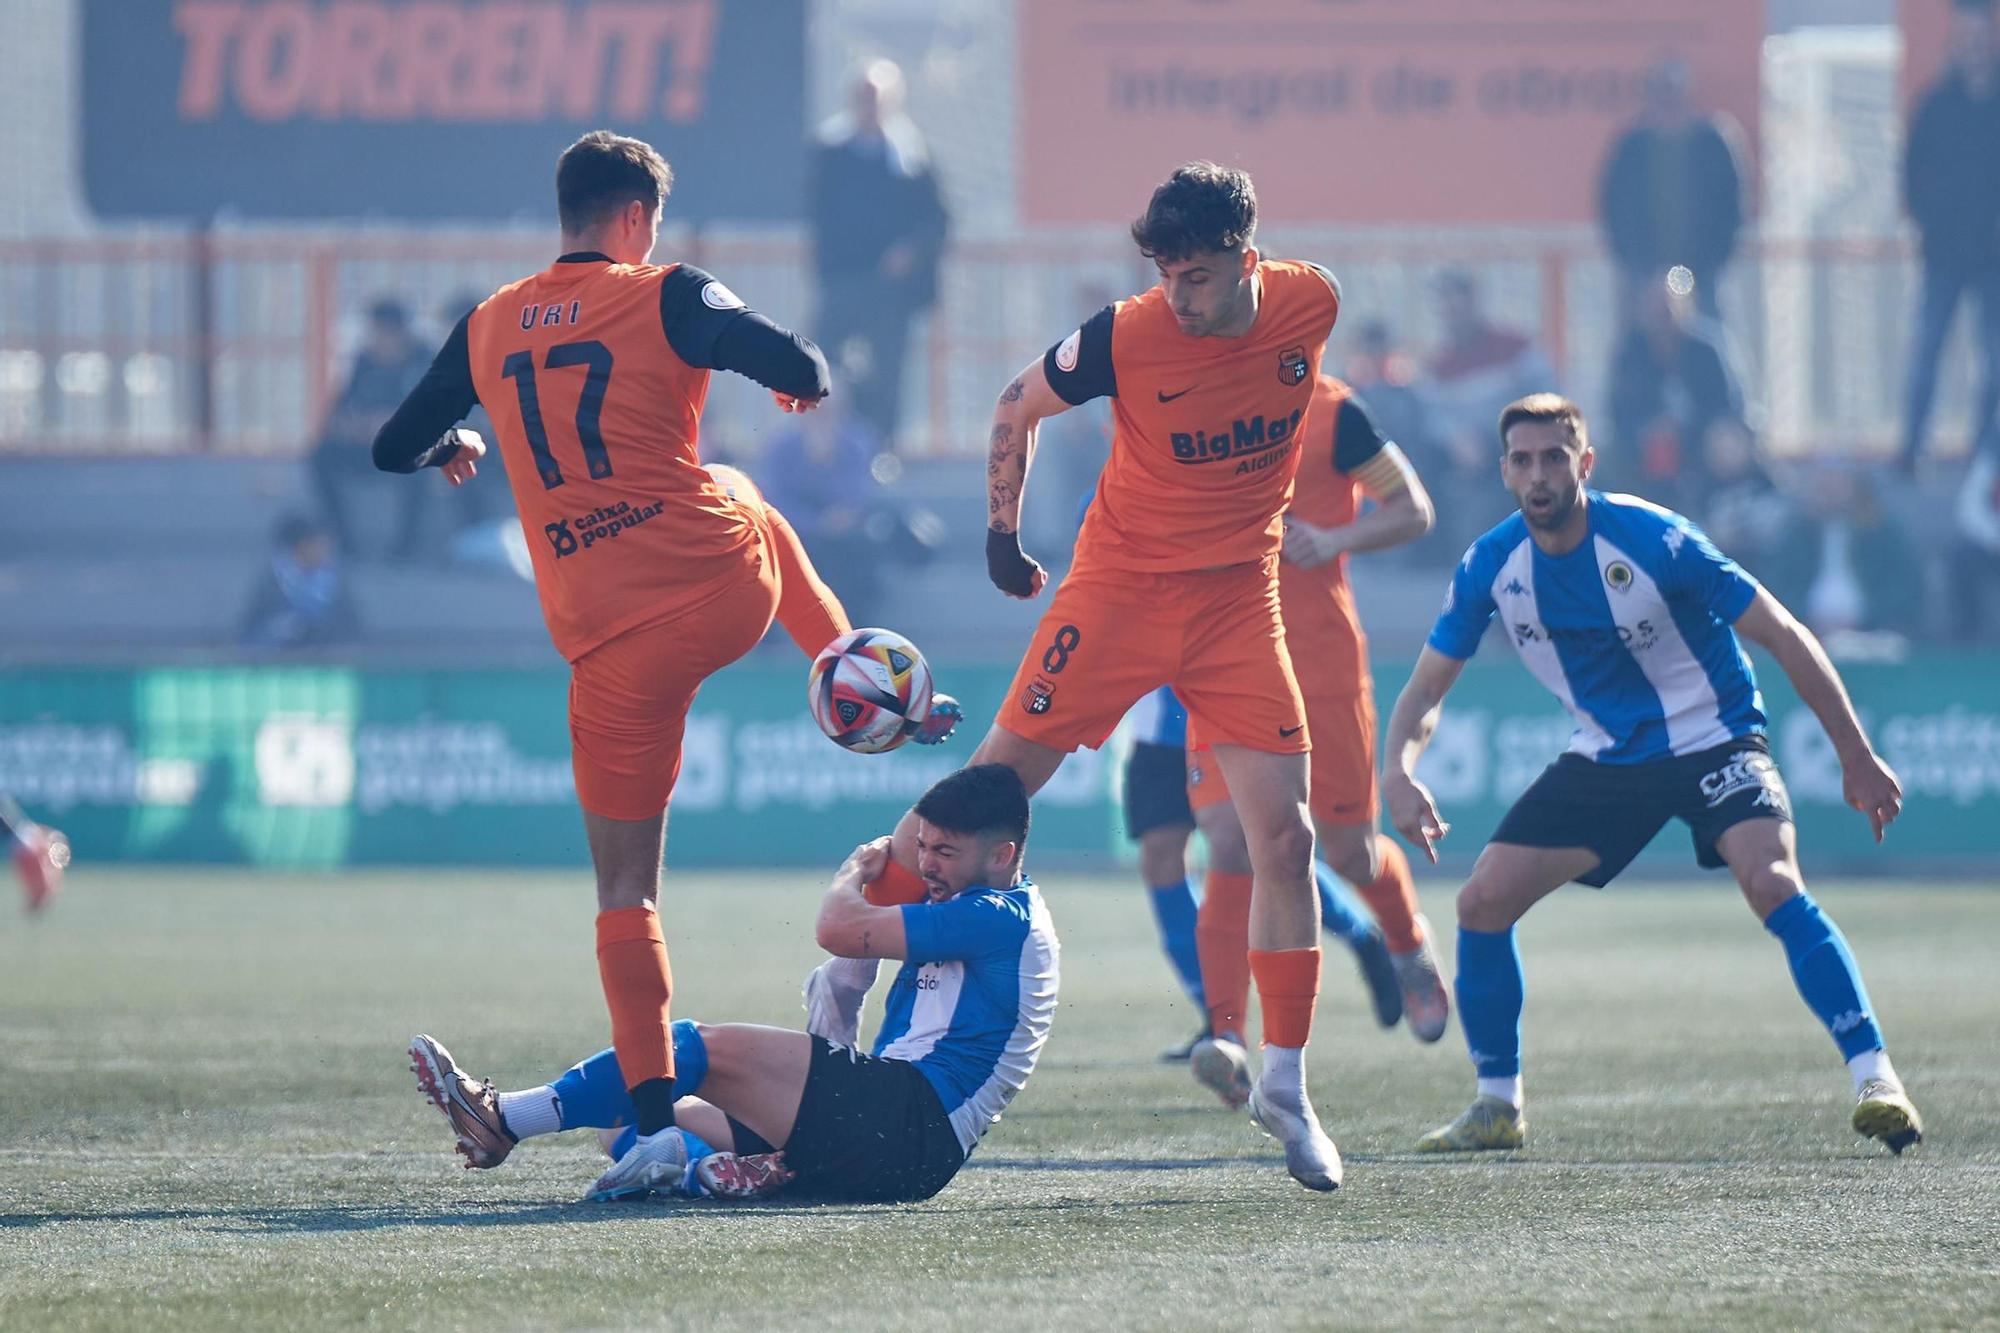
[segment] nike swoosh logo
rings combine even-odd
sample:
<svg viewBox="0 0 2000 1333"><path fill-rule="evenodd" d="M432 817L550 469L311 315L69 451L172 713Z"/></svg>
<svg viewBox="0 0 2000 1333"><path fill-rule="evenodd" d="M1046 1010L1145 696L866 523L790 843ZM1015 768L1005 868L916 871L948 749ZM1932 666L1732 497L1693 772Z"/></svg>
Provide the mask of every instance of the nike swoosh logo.
<svg viewBox="0 0 2000 1333"><path fill-rule="evenodd" d="M1303 724L1299 724L1288 728L1281 726L1278 730L1280 738L1288 738L1300 732L1303 728Z"/></svg>
<svg viewBox="0 0 2000 1333"><path fill-rule="evenodd" d="M1167 403L1175 400L1193 391L1196 386L1190 386L1190 388L1171 394L1156 390L1159 403Z"/></svg>

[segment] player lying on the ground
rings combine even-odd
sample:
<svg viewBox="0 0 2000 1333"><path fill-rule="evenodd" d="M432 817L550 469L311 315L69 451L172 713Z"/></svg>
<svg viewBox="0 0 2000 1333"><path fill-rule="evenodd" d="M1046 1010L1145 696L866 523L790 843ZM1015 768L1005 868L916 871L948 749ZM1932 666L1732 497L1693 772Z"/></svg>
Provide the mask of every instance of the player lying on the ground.
<svg viewBox="0 0 2000 1333"><path fill-rule="evenodd" d="M470 1167L497 1167L521 1138L581 1127L623 1131L605 1143L615 1160L587 1197L607 1200L675 1189L747 1198L785 1186L819 1197L872 1201L917 1201L941 1190L1033 1072L1056 1009L1059 948L1050 915L1021 865L1030 820L1026 790L1010 768L989 763L959 770L934 785L917 803L919 862L928 900L900 907L871 905L861 888L883 871L889 839L862 845L841 865L819 908L818 944L840 957L903 959L871 1054L802 1032L745 1024L673 1023L677 1129L635 1145L634 1107L613 1051L602 1051L548 1084L503 1094L457 1069L445 1048L427 1035L414 1038L409 1051L421 1088L449 1120Z"/></svg>
<svg viewBox="0 0 2000 1333"><path fill-rule="evenodd" d="M60 890L70 858L68 839L59 831L36 823L30 819L10 795L0 791L0 847L8 848L23 888L26 910L31 914L43 910Z"/></svg>
<svg viewBox="0 0 2000 1333"><path fill-rule="evenodd" d="M1731 868L1749 905L1783 946L1798 989L1848 1062L1858 1097L1852 1126L1898 1152L1922 1139L1921 1122L1888 1058L1856 963L1841 932L1803 887L1788 794L1769 752L1760 692L1738 633L1769 651L1824 727L1842 763L1846 801L1869 819L1878 841L1903 804L1899 782L1873 750L1835 669L1810 631L1687 519L1637 498L1585 489L1595 460L1581 411L1555 394L1537 394L1510 404L1500 416L1501 474L1521 508L1466 551L1413 675L1395 705L1386 742L1385 799L1395 828L1430 854L1448 828L1415 771L1450 689L1496 615L1529 671L1567 706L1578 725L1570 746L1522 795L1494 832L1458 897L1457 995L1462 1026L1477 1073L1477 1098L1463 1115L1419 1140L1419 1150L1444 1152L1518 1147L1525 1141L1520 1053L1524 982L1513 926L1535 903L1570 880L1604 888L1673 817L1689 824L1699 865Z"/></svg>
<svg viewBox="0 0 2000 1333"><path fill-rule="evenodd" d="M1419 1040L1435 1042L1447 1027L1448 1000L1417 900L1408 861L1394 841L1380 836L1375 767L1376 720L1366 641L1346 571L1348 553L1393 548L1430 531L1434 511L1421 479L1398 447L1383 436L1348 385L1329 375L1320 375L1300 435L1297 485L1286 513L1279 583L1285 642L1297 675L1312 739L1309 807L1316 837L1315 876L1319 883L1324 925L1332 923L1334 875L1354 886L1369 905L1380 931L1350 916L1348 935L1378 998L1378 1017L1387 1025L1406 1013ZM1198 922L1202 976L1213 1035L1191 1052L1191 1073L1232 1107L1245 1103L1251 1087L1245 1043L1250 977L1247 962L1251 865L1243 821L1212 748L1196 726L1189 729L1188 798L1211 853L1210 875ZM1364 493L1376 503L1362 514Z"/></svg>
<svg viewBox="0 0 2000 1333"><path fill-rule="evenodd" d="M1337 1189L1342 1166L1307 1094L1305 1062L1321 968L1307 793L1310 734L1278 607L1278 556L1299 453L1295 436L1310 404L1318 361L1339 313L1339 285L1317 264L1264 259L1255 246L1256 197L1247 173L1200 161L1182 166L1156 191L1131 235L1160 276L1152 290L1105 308L1027 367L998 396L988 445L988 576L1005 594L1027 600L1046 586L1046 572L1020 548L1020 500L1041 421L1102 396L1114 399L1112 447L1066 574L974 759L1007 764L1036 792L1078 746L1100 747L1132 704L1161 685L1172 685L1215 749L1237 795L1255 870L1249 931L1250 971L1264 1006L1264 1065L1250 1099L1251 1119L1282 1142L1290 1175L1310 1190ZM837 961L814 972L810 1011L850 1031L874 972ZM869 888L874 901L910 901L919 895L912 814L898 823L886 876Z"/></svg>

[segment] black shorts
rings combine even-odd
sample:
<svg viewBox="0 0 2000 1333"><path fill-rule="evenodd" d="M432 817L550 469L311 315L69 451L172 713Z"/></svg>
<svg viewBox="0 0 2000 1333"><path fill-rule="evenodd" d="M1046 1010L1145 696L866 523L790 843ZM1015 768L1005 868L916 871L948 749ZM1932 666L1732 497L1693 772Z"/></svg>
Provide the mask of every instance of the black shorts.
<svg viewBox="0 0 2000 1333"><path fill-rule="evenodd" d="M1542 848L1583 847L1596 852L1600 863L1576 882L1601 888L1622 872L1672 817L1689 824L1698 865L1712 870L1725 864L1715 844L1722 833L1735 824L1760 817L1792 821L1788 794L1762 735L1752 735L1700 752L1639 764L1604 764L1566 753L1547 768L1513 805L1493 834L1491 842Z"/></svg>
<svg viewBox="0 0 2000 1333"><path fill-rule="evenodd" d="M911 1062L879 1058L815 1037L806 1082L792 1133L784 1148L785 1163L798 1177L786 1193L850 1201L912 1201L930 1198L950 1181L967 1157L932 1085Z"/></svg>
<svg viewBox="0 0 2000 1333"><path fill-rule="evenodd" d="M1154 829L1179 826L1192 830L1195 822L1188 798L1185 748L1137 741L1125 765L1123 803L1126 836L1135 842Z"/></svg>

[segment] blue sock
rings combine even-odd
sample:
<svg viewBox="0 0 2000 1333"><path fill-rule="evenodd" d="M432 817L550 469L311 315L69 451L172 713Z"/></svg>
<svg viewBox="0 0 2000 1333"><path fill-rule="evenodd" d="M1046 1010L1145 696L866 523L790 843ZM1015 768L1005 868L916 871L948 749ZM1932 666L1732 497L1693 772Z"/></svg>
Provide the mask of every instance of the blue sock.
<svg viewBox="0 0 2000 1333"><path fill-rule="evenodd" d="M1329 933L1351 946L1379 933L1379 927L1335 873L1324 861L1315 858L1313 865L1320 906L1323 927Z"/></svg>
<svg viewBox="0 0 2000 1333"><path fill-rule="evenodd" d="M635 1123L636 1114L614 1051L606 1049L573 1067L553 1083L564 1128L608 1128Z"/></svg>
<svg viewBox="0 0 2000 1333"><path fill-rule="evenodd" d="M558 1100L563 1129L609 1128L636 1123L636 1113L613 1049L606 1049L573 1067L552 1084ZM705 1044L694 1022L676 1019L671 1028L676 1066L674 1088L675 1098L696 1094L706 1076L709 1061Z"/></svg>
<svg viewBox="0 0 2000 1333"><path fill-rule="evenodd" d="M673 1022L670 1029L675 1063L674 1078L674 1093L676 1099L698 1094L708 1072L709 1062L705 1042L696 1023L682 1018Z"/></svg>
<svg viewBox="0 0 2000 1333"><path fill-rule="evenodd" d="M1781 941L1801 996L1834 1038L1845 1060L1884 1046L1858 967L1842 933L1830 917L1826 916L1809 893L1802 892L1774 911L1764 923L1767 930Z"/></svg>
<svg viewBox="0 0 2000 1333"><path fill-rule="evenodd" d="M1495 1079L1520 1075L1521 1018L1525 988L1520 959L1512 926L1501 932L1478 931L1459 926L1455 991L1461 1024L1478 1076Z"/></svg>
<svg viewBox="0 0 2000 1333"><path fill-rule="evenodd" d="M1148 895L1160 934L1162 946L1180 982L1196 1008L1206 1010L1196 938L1197 907L1189 881L1184 878L1171 885L1149 888Z"/></svg>

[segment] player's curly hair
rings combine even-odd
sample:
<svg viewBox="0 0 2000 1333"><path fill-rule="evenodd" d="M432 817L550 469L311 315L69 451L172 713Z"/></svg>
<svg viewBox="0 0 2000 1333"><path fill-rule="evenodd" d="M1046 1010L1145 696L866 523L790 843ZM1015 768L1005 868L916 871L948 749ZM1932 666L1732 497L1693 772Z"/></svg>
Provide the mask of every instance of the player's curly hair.
<svg viewBox="0 0 2000 1333"><path fill-rule="evenodd" d="M1202 253L1235 251L1251 242L1257 222L1257 199L1249 173L1205 160L1183 164L1153 193L1146 212L1130 226L1132 238L1144 256L1157 261L1180 262Z"/></svg>
<svg viewBox="0 0 2000 1333"><path fill-rule="evenodd" d="M562 153L556 175L559 220L565 233L576 236L592 229L632 201L646 202L657 211L671 191L673 176L669 164L648 142L600 129L584 135Z"/></svg>
<svg viewBox="0 0 2000 1333"><path fill-rule="evenodd" d="M1499 440L1503 454L1507 448L1507 434L1516 425L1526 421L1557 425L1565 429L1570 438L1580 449L1588 446L1588 429L1582 410L1572 400L1552 392L1537 392L1511 402L1501 412L1498 424Z"/></svg>
<svg viewBox="0 0 2000 1333"><path fill-rule="evenodd" d="M939 780L916 802L915 813L922 820L938 828L983 839L1013 841L1024 851L1030 823L1029 799L1021 778L1005 764L987 763L966 767Z"/></svg>

